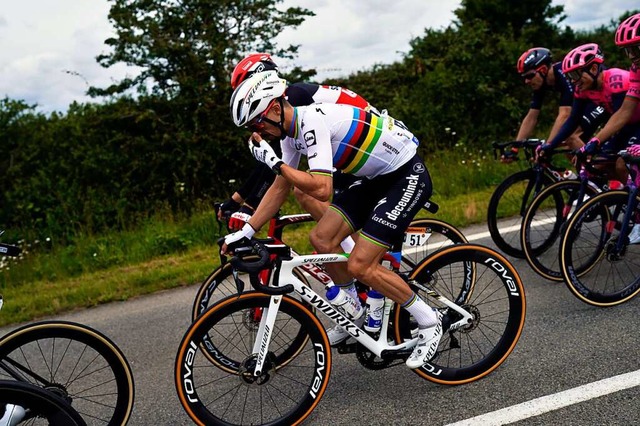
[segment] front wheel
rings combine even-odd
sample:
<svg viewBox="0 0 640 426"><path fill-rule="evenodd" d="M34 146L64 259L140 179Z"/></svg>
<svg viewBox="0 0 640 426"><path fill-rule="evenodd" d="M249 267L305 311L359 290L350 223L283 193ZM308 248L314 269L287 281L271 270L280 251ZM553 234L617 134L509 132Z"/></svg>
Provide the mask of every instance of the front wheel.
<svg viewBox="0 0 640 426"><path fill-rule="evenodd" d="M560 246L560 241L565 230L567 221L584 201L578 199L583 184L577 180L569 180L555 183L544 189L533 201L527 211L522 223L521 242L526 260L533 270L541 276L552 281L562 281L562 274L558 257ZM588 199L596 195L599 191L590 185L586 185L584 191L584 198Z"/></svg>
<svg viewBox="0 0 640 426"><path fill-rule="evenodd" d="M316 407L325 391L331 370L331 350L326 333L318 318L298 300L286 296L282 298L261 375L257 377L253 374L256 361L254 350L259 324L249 319L257 310L264 311L269 305L270 297L260 293L249 292L236 296L231 296L218 302L196 319L187 330L180 344L175 364L175 383L180 402L189 416L197 425L252 425L259 424L292 425L301 423ZM300 329L305 329L308 337L304 346L285 366L278 361L286 349L291 335L295 335ZM210 342L215 348L224 348L224 353L218 351L216 362L212 362L203 342Z"/></svg>
<svg viewBox="0 0 640 426"><path fill-rule="evenodd" d="M520 241L520 229L522 220L529 205L542 188L551 184L555 181L547 174L541 174L540 187L536 187L537 172L533 168L509 175L495 190L490 199L487 210L487 224L492 239L499 249L508 255L519 258L524 258L524 253Z"/></svg>
<svg viewBox="0 0 640 426"><path fill-rule="evenodd" d="M427 290L414 288L420 297L443 314L443 335L435 356L431 361L414 371L423 378L441 384L455 385L468 383L482 378L500 366L514 349L524 326L526 307L524 289L517 271L502 255L487 247L471 244L464 244L442 249L418 264L411 274L409 283L416 282ZM396 343L415 337L416 324L412 317L403 309L396 308L394 315L394 330ZM454 296L464 294L456 303L472 315L472 322L457 328L451 327L462 318L456 311L440 302L433 290L453 301ZM439 289L450 289L448 294ZM467 274L473 270L473 277Z"/></svg>
<svg viewBox="0 0 640 426"><path fill-rule="evenodd" d="M131 369L126 359L118 347L109 339L99 332L87 326L65 321L47 321L24 326L4 336L0 341L0 360L13 367L12 372L20 377L11 377L5 369L0 370L0 379L7 380L18 379L43 388L57 395L68 402L85 420L88 425L101 425L120 426L126 424L131 414L134 400L134 384Z"/></svg>
<svg viewBox="0 0 640 426"><path fill-rule="evenodd" d="M561 243L560 260L564 280L573 294L582 301L593 306L606 307L622 304L640 293L640 244L630 244L629 233L636 223L640 223L639 196L632 204L636 205L624 227L625 212L629 209L628 200L629 194L625 191L610 191L596 196L581 206L568 223L567 230Z"/></svg>

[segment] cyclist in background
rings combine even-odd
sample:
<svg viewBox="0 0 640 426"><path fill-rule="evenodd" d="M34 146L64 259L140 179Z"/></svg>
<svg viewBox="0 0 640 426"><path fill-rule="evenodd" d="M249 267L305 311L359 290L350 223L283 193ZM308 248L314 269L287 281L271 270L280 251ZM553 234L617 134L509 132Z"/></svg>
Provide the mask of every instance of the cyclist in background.
<svg viewBox="0 0 640 426"><path fill-rule="evenodd" d="M235 212L231 215L229 222L230 229L241 229L245 222L249 219L274 180L275 176L271 170L262 163L258 162L243 185L238 188L231 197L223 203L219 211L219 217L225 211ZM368 111L372 110L377 112L365 99L350 90L335 86L328 86L309 83L294 83L287 86L286 97L290 104L294 106L300 106L318 103L327 103L348 104ZM241 82L256 73L270 71L278 72L278 67L268 53L256 53L249 55L240 61L234 69L230 82L232 89L236 89ZM304 210L310 213L315 220L320 220L329 203L322 203L315 199L294 188L294 195ZM334 173L334 190L338 192L352 183L354 179L349 174ZM353 243L347 240L342 248L348 253Z"/></svg>
<svg viewBox="0 0 640 426"><path fill-rule="evenodd" d="M379 264L382 257L393 244L401 240L405 229L433 192L430 177L422 160L417 154L418 141L405 126L387 115L379 116L353 106L341 104L319 104L294 108L285 98L286 82L274 72L258 73L244 81L233 93L230 106L235 125L247 127L253 131L249 144L255 158L264 163L278 175L254 214L241 230L226 237L225 243L230 244L245 237L250 238L276 213L286 198L291 186L295 186L309 195L323 202L331 198L333 184L332 175L334 167L358 177L357 181L337 196L310 234L311 243L319 253L335 253L341 240L357 230L361 230L346 265L342 263L325 265L335 283L351 285L353 277L400 304L415 318L419 326L417 345L405 363L411 368L418 368L431 359L437 349L442 333L441 314L427 305L402 278ZM263 138L281 143L282 160ZM306 172L297 169L302 155L306 156L310 171ZM357 295L351 295L357 302Z"/></svg>
<svg viewBox="0 0 640 426"><path fill-rule="evenodd" d="M524 140L531 137L536 126L545 97L549 91L557 92L559 96L559 106L557 115L547 140L552 139L571 113L574 89L570 81L563 72L561 62L552 63L552 55L549 49L542 47L535 47L524 52L517 61L517 70L523 80L533 91L529 109L519 128L516 140ZM580 126L582 130L583 138L590 136L600 124L606 120L606 115L604 109L592 103L584 112ZM518 148L513 148L502 156L502 162L512 162L516 157ZM567 142L569 146L575 149L579 148L582 144L578 134L569 137Z"/></svg>
<svg viewBox="0 0 640 426"><path fill-rule="evenodd" d="M629 72L618 68L607 69L604 65L604 56L598 45L594 43L589 43L575 48L566 55L563 61L563 71L575 84L574 102L571 115L554 138L548 141L546 145L539 147L542 156L548 150L553 148L572 133L579 124L579 118L589 101L593 102L602 107L610 114L614 114L620 110L625 101L629 87ZM598 137L592 139L580 149L585 154L592 155L599 151L601 144L607 151L616 152L625 148L631 139L638 136L638 122L640 122L640 108L631 108L631 112L624 112L620 114L629 114L627 125L618 127L618 131L610 132L606 130L607 126L598 134L607 137L603 145ZM611 173L618 181L626 182L627 170L623 160L619 159ZM611 125L607 124L611 130Z"/></svg>
<svg viewBox="0 0 640 426"><path fill-rule="evenodd" d="M615 42L617 46L624 49L626 54L632 63L629 74L629 85L621 105L610 118L606 124L589 142L585 147L585 151L598 149L603 141L607 142L619 138L618 147L625 144L632 145L640 143L640 13L631 16L626 19L618 26L615 36ZM635 224L629 236L630 244L640 243L640 224ZM639 145L635 145L631 153L637 155Z"/></svg>

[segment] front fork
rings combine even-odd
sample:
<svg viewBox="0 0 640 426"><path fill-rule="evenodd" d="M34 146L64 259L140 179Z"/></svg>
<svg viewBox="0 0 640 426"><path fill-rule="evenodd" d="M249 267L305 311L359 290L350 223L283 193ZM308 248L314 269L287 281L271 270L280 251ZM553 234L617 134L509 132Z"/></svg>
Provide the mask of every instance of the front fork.
<svg viewBox="0 0 640 426"><path fill-rule="evenodd" d="M275 322L283 295L278 295L276 296L271 296L269 306L263 310L252 353L256 356L256 362L253 374L255 378L261 376L273 332Z"/></svg>

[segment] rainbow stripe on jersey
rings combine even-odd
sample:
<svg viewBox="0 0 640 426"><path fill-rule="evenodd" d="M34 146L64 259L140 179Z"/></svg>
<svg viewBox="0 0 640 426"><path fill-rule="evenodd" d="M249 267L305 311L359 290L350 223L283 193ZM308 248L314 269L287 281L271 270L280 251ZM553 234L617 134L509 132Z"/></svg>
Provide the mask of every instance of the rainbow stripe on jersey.
<svg viewBox="0 0 640 426"><path fill-rule="evenodd" d="M375 115L360 109L353 108L353 117L350 129L340 143L340 145L333 157L333 162L336 168L342 170L347 173L356 173L366 163L374 148L379 140L382 133L383 119Z"/></svg>

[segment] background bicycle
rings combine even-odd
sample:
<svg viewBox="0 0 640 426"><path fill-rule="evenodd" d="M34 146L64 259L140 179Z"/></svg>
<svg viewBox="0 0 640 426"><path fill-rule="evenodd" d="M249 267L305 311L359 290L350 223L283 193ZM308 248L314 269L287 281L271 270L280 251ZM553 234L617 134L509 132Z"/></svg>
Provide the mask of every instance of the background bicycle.
<svg viewBox="0 0 640 426"><path fill-rule="evenodd" d="M561 242L560 261L562 276L573 295L586 303L601 307L615 306L627 302L640 293L640 246L638 239L631 236L635 226L640 226L640 199L638 195L640 180L640 174L638 170L639 158L627 155L623 150L622 155L630 170L629 177L624 189L605 192L586 201L570 219Z"/></svg>
<svg viewBox="0 0 640 426"><path fill-rule="evenodd" d="M542 189L556 182L566 179L575 177L575 174L568 172L564 167L556 166L552 163L555 154L569 152L568 149L561 148L551 151L545 161L531 162L535 155L535 149L545 140L535 139L528 139L523 141L493 142L492 146L496 155L512 148L517 148L524 152L523 157L528 163L528 168L516 172L504 179L495 189L490 199L487 210L487 224L492 239L499 249L508 255L519 258L525 257L520 241L520 236L519 232L522 220L533 199L539 194Z"/></svg>
<svg viewBox="0 0 640 426"><path fill-rule="evenodd" d="M64 321L42 321L19 327L0 338L0 381L11 381L28 384L22 392L28 392L31 399L26 399L27 403L38 397L37 392L32 390L34 386L44 390L38 396L53 394L52 403L61 400L70 405L88 425L103 425L118 426L126 424L131 414L134 400L134 382L130 366L121 350L105 335L85 325ZM1 251L7 254L17 255L20 250L16 247L0 243ZM22 420L29 421L35 407L33 403L27 412Z"/></svg>
<svg viewBox="0 0 640 426"><path fill-rule="evenodd" d="M522 222L520 231L521 243L525 257L530 267L541 276L552 281L562 281L562 274L558 258L561 238L566 229L566 223L571 216L585 201L601 192L609 190L609 181L607 177L607 168L614 164L618 154L604 153L587 160L586 156L575 152L577 177L579 178L557 182L545 188L536 196L527 210Z"/></svg>

